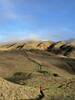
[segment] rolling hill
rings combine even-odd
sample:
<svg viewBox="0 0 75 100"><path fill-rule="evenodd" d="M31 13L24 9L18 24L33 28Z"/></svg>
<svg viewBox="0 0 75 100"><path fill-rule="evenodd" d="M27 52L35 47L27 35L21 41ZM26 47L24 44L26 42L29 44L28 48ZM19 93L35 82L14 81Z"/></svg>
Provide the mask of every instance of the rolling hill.
<svg viewBox="0 0 75 100"><path fill-rule="evenodd" d="M74 46L72 46L72 45L62 41L57 42L41 41L30 41L26 42L18 43L8 44L0 46L0 85L0 94L1 100L3 100L2 94L3 95L4 95L5 100L11 100L9 99L14 100L15 96L13 95L17 94L16 100L22 99L22 100L27 98L30 99L37 97L39 94L39 89L40 85L42 85L44 94L46 96L42 99L45 100L61 100L59 99L63 100L67 99L68 100L74 100L75 96L75 57L74 53L75 51ZM8 91L4 93L3 91L6 91L6 86L8 87ZM31 91L33 91L33 94L31 94ZM8 95L10 95L10 98L8 98ZM11 91L12 87L13 89L13 91ZM9 90L10 91L12 92L10 94ZM22 89L20 90L20 87ZM26 90L23 89L26 88ZM26 95L27 93L28 97ZM35 89L35 93L34 91ZM37 100L36 98L35 100ZM40 98L39 100L41 100ZM5 83L2 83L3 82ZM13 93L14 91L14 94ZM23 97L25 98L22 98Z"/></svg>

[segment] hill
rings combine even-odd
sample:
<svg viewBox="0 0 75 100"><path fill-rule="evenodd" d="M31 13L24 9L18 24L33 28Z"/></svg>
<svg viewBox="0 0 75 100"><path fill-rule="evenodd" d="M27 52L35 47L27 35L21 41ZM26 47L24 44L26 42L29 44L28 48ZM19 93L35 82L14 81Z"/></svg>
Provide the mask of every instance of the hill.
<svg viewBox="0 0 75 100"><path fill-rule="evenodd" d="M67 41L61 41L57 42L49 41L28 41L24 42L10 43L5 45L1 45L0 47L0 51L4 51L17 50L25 50L23 49L28 50L32 50L30 49L39 50L44 50L56 55L66 56L67 58L67 56L73 58L75 57L75 41L74 40L71 40Z"/></svg>
<svg viewBox="0 0 75 100"><path fill-rule="evenodd" d="M39 93L39 92L38 88L36 91L36 89L32 87L22 86L11 83L1 78L0 79L0 100L26 100L35 99Z"/></svg>
<svg viewBox="0 0 75 100"><path fill-rule="evenodd" d="M6 100L14 100L13 98L27 99L32 99L32 97L35 98L39 95L39 89L40 85L42 86L45 97L44 96L43 100L61 100L59 99L63 100L67 99L70 100L74 100L75 98L75 60L75 56L70 54L74 52L74 47L70 45L69 45L65 42L61 41L54 43L56 42L45 42L46 41L39 43L38 40L35 44L33 40L32 42L27 42L27 44L20 43L9 45L11 44L1 46L1 48L8 48L7 50L3 49L1 49L0 54L0 91L1 89L0 94L1 100L3 100L3 94L5 99ZM44 48L42 47L46 45L46 43L47 43L48 47ZM67 48L70 49L70 48L73 50L66 50ZM11 98L8 98L8 94L9 96ZM32 95L31 92L31 91L33 91ZM64 54L66 51L66 55ZM8 86L8 90L6 90L7 88ZM11 48L12 46L12 49L8 49ZM39 48L39 49L36 48L40 47ZM16 95L16 96L13 95L17 94ZM22 47L17 47L20 46ZM36 47L35 45L36 43ZM15 99L17 100L19 99ZM42 48L44 49L41 49ZM59 51L61 52L58 52Z"/></svg>
<svg viewBox="0 0 75 100"><path fill-rule="evenodd" d="M10 43L3 45L0 46L0 50L3 51L13 50L20 49L25 49L30 50L28 49L33 49L46 50L47 48L47 46L48 48L51 43L52 45L52 42L50 41L27 41L23 42L19 42L15 43Z"/></svg>

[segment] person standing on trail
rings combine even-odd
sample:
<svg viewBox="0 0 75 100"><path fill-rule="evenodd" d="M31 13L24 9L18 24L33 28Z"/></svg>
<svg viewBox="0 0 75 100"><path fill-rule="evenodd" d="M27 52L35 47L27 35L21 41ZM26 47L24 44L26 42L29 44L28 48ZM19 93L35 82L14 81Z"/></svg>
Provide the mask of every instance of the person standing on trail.
<svg viewBox="0 0 75 100"><path fill-rule="evenodd" d="M43 98L45 96L43 92L42 86L40 84L40 90L41 98Z"/></svg>
<svg viewBox="0 0 75 100"><path fill-rule="evenodd" d="M40 86L40 93L36 98L35 100L42 100L44 97L45 96L41 85Z"/></svg>

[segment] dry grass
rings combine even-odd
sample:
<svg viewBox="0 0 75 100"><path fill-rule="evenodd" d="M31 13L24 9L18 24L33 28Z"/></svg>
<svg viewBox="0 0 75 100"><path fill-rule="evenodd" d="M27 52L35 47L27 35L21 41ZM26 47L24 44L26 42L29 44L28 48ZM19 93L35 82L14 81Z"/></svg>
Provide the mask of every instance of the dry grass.
<svg viewBox="0 0 75 100"><path fill-rule="evenodd" d="M17 94L20 95L16 98L22 98L20 97L25 96L24 94L26 94L26 92L22 87L22 96L20 93L18 90L19 90L20 84L23 85L27 86L25 87L31 87L31 88L29 88L27 94L28 92L28 97L34 95L30 93L30 90L36 88L34 89L38 90L40 85L42 85L45 96L44 100L60 100L60 98L62 98L61 100L72 100L75 96L74 92L75 90L75 59L62 57L55 56L46 51L36 50L13 50L11 51L0 52L0 76L7 79L9 81L13 82L13 84L13 86L9 85L9 88L13 88L13 92L14 91L14 84L16 88L17 87L15 91L18 91ZM12 84L6 81L4 81L4 86L6 86L6 82L8 84ZM10 93L8 92L11 90L7 90L4 95L6 95L6 92ZM10 95L10 96L13 95L12 91ZM38 95L38 91L37 91L36 92L37 96ZM1 85L0 83L0 86L2 89ZM40 68L41 65L41 70ZM21 84L24 83L26 84ZM19 87L18 85L19 83ZM10 100L9 98L8 100ZM11 100L13 100L12 98ZM20 74L17 74L18 73ZM15 84L16 83L18 84Z"/></svg>

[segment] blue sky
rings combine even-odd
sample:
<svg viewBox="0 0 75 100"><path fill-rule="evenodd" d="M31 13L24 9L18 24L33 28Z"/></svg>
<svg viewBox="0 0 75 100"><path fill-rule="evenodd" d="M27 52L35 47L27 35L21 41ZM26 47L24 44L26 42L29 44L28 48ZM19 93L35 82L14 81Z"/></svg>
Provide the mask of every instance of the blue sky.
<svg viewBox="0 0 75 100"><path fill-rule="evenodd" d="M16 41L28 39L43 40L51 40L56 41L70 39L75 38L75 0L0 0L0 42L6 42L13 41L18 40Z"/></svg>

